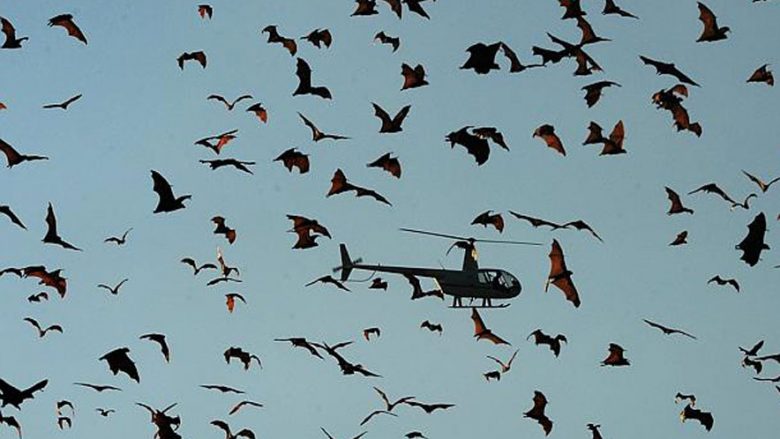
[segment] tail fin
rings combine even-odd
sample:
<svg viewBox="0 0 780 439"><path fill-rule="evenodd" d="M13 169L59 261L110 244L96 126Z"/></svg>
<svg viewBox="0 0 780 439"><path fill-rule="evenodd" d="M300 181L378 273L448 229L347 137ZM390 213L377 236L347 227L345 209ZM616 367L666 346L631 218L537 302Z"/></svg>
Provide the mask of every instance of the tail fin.
<svg viewBox="0 0 780 439"><path fill-rule="evenodd" d="M353 263L350 257L345 244L340 244L341 266L341 274L340 279L342 282L347 280L353 268Z"/></svg>

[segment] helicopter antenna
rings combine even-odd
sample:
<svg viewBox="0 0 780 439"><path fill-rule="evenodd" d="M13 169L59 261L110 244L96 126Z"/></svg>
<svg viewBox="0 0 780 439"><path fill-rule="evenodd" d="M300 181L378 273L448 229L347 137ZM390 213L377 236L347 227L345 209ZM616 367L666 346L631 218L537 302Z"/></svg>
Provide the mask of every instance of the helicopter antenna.
<svg viewBox="0 0 780 439"><path fill-rule="evenodd" d="M477 239L472 237L467 238L465 237L439 233L420 230L415 229L401 228L400 230L405 232L414 233L451 239L473 243L477 242L484 243L506 244L539 246L542 243L522 241L500 240Z"/></svg>

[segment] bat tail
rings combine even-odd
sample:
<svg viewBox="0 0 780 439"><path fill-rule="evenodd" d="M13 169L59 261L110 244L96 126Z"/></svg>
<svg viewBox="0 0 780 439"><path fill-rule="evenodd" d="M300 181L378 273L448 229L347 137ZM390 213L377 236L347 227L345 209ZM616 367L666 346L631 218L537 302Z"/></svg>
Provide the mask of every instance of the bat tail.
<svg viewBox="0 0 780 439"><path fill-rule="evenodd" d="M340 279L342 282L346 281L349 277L354 266L353 262L350 257L347 249L345 244L340 244L341 267L341 274Z"/></svg>

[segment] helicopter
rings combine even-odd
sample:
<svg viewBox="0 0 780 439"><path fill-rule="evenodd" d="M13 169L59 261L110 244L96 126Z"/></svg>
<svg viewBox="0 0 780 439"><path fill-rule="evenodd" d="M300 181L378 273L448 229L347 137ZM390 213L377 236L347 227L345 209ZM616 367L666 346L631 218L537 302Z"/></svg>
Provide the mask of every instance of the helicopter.
<svg viewBox="0 0 780 439"><path fill-rule="evenodd" d="M340 244L341 265L333 270L341 272L340 277L342 282L348 280L353 269L377 272L392 273L428 278L432 278L442 292L453 297L451 308L506 308L510 303L493 304L493 300L504 300L513 298L519 295L522 289L520 281L506 270L491 268L479 268L477 260L478 256L475 243L488 243L530 245L541 245L541 243L514 241L476 239L472 237L466 238L458 236L412 229L401 228L401 231L456 240L448 249L447 254L456 247L465 251L461 270L364 264L361 259L352 260L344 243ZM463 298L472 299L482 299L481 306L463 305Z"/></svg>

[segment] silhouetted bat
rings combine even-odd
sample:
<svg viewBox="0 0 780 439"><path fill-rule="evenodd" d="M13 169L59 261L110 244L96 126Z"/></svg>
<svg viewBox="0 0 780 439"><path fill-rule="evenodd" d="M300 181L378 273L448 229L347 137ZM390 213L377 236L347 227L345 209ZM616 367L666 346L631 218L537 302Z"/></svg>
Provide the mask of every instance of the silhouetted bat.
<svg viewBox="0 0 780 439"><path fill-rule="evenodd" d="M686 231L681 231L676 237L669 245L672 246L677 246L687 244L687 240L688 232Z"/></svg>
<svg viewBox="0 0 780 439"><path fill-rule="evenodd" d="M509 212L518 219L527 221L534 227L549 226L554 230L559 229L565 227L563 225L554 223L546 220L525 215L517 213L513 211Z"/></svg>
<svg viewBox="0 0 780 439"><path fill-rule="evenodd" d="M506 43L500 42L501 48L504 55L510 62L510 73L518 73L530 68L541 67L545 64L537 64L523 65L517 55Z"/></svg>
<svg viewBox="0 0 780 439"><path fill-rule="evenodd" d="M46 220L47 228L47 232L42 241L42 242L50 244L58 245L66 249L80 251L82 250L65 241L58 235L56 218L51 202L48 205Z"/></svg>
<svg viewBox="0 0 780 439"><path fill-rule="evenodd" d="M247 112L251 112L255 114L262 123L267 123L268 119L268 112L264 107L262 103L259 102L252 105L246 109Z"/></svg>
<svg viewBox="0 0 780 439"><path fill-rule="evenodd" d="M588 224L581 220L576 220L563 224L562 228L567 228L572 227L580 231L585 230L592 234L598 240L603 242L602 238L591 228Z"/></svg>
<svg viewBox="0 0 780 439"><path fill-rule="evenodd" d="M601 362L601 366L630 366L630 361L623 356L625 351L621 346L614 343L610 343L608 348L609 352L608 356Z"/></svg>
<svg viewBox="0 0 780 439"><path fill-rule="evenodd" d="M201 266L197 266L196 262L191 258L184 258L179 261L190 266L191 266L194 272L193 275L198 275L201 270L208 269L216 269L218 268L215 264L209 263L202 264Z"/></svg>
<svg viewBox="0 0 780 439"><path fill-rule="evenodd" d="M39 292L39 293L28 296L27 300L31 303L36 302L40 302L44 300L48 300L49 296L46 292Z"/></svg>
<svg viewBox="0 0 780 439"><path fill-rule="evenodd" d="M121 391L121 389L120 388L108 385L97 385L93 384L76 382L72 384L76 385L89 388L99 393L110 390L115 391Z"/></svg>
<svg viewBox="0 0 780 439"><path fill-rule="evenodd" d="M536 129L531 137L539 137L544 140L548 147L553 149L562 155L566 157L566 153L563 145L559 137L555 133L555 128L551 125L547 124L543 124Z"/></svg>
<svg viewBox="0 0 780 439"><path fill-rule="evenodd" d="M215 426L219 428L225 432L225 439L236 439L239 437L245 437L249 439L255 439L255 435L253 431L249 429L245 428L241 430L234 434L232 433L230 428L226 422L219 420L213 420L210 424Z"/></svg>
<svg viewBox="0 0 780 439"><path fill-rule="evenodd" d="M425 18L430 19L430 17L427 12L422 8L421 3L426 0L400 0L406 4L410 11L415 13ZM400 14L399 17L400 19Z"/></svg>
<svg viewBox="0 0 780 439"><path fill-rule="evenodd" d="M107 417L113 413L114 413L117 411L113 409L96 408L95 411L98 412L99 415L103 417Z"/></svg>
<svg viewBox="0 0 780 439"><path fill-rule="evenodd" d="M727 38L726 34L730 31L730 27L719 27L715 15L707 6L700 2L697 1L699 10L699 19L703 24L703 29L701 34L696 41L699 42L712 42L722 40Z"/></svg>
<svg viewBox="0 0 780 439"><path fill-rule="evenodd" d="M604 38L598 36L595 32L591 25L585 18L581 17L576 18L577 23L577 27L581 30L581 38L579 46L601 42L607 42L612 40Z"/></svg>
<svg viewBox="0 0 780 439"><path fill-rule="evenodd" d="M132 360L128 355L130 349L125 347L113 350L103 356L98 360L105 360L108 364L109 368L114 375L116 375L120 372L127 374L132 379L139 383L140 383L140 377L134 362Z"/></svg>
<svg viewBox="0 0 780 439"><path fill-rule="evenodd" d="M60 325L54 324L56 325L51 325L44 329L40 325L35 319L28 317L22 319L30 324L37 330L38 338L42 338L50 331L58 332L63 334L63 329Z"/></svg>
<svg viewBox="0 0 780 439"><path fill-rule="evenodd" d="M385 392L380 389L376 387L373 387L375 391L379 394L383 401L386 407L386 411L390 412L399 404L403 404L414 399L414 396L409 396L397 399L397 400L391 403L387 396Z"/></svg>
<svg viewBox="0 0 780 439"><path fill-rule="evenodd" d="M200 4L202 5L198 5L198 12L202 19L205 19L207 15L209 19L211 19L213 15L213 9L210 5L206 4Z"/></svg>
<svg viewBox="0 0 780 439"><path fill-rule="evenodd" d="M566 265L562 249L558 241L554 239L552 245L551 251L548 256L550 260L551 266L545 286L545 293L550 283L554 285L563 292L567 300L573 303L574 307L579 307L581 302L576 288L573 283L571 276L573 272L569 271Z"/></svg>
<svg viewBox="0 0 780 439"><path fill-rule="evenodd" d="M215 136L206 137L196 141L193 144L203 146L212 150L218 155L221 153L221 149L227 145L231 141L237 137L235 134L239 131L236 129L230 131L219 134ZM211 140L216 140L218 143L212 143Z"/></svg>
<svg viewBox="0 0 780 439"><path fill-rule="evenodd" d="M486 357L494 361L500 365L501 369L500 373L508 373L511 368L513 362L516 357L516 356L519 351L519 349L512 354L512 355L509 360L505 363L497 358L492 356L488 356Z"/></svg>
<svg viewBox="0 0 780 439"><path fill-rule="evenodd" d="M195 52L185 52L180 55L177 59L177 63L181 70L185 69L184 68L184 62L192 60L196 61L205 69L207 65L207 58L205 52L201 51L197 51Z"/></svg>
<svg viewBox="0 0 780 439"><path fill-rule="evenodd" d="M315 356L321 359L324 358L317 351L315 347L316 344L311 343L302 337L292 337L294 338L278 339L274 339L274 341L281 342L286 341L291 343L295 347L299 347L305 349L310 353Z"/></svg>
<svg viewBox="0 0 780 439"><path fill-rule="evenodd" d="M225 293L226 301L226 305L229 312L232 313L234 309L236 299L238 299L244 303L245 304L247 303L246 300L241 294L237 293L227 293L226 295Z"/></svg>
<svg viewBox="0 0 780 439"><path fill-rule="evenodd" d="M372 328L367 328L363 330L363 335L366 341L370 341L370 336L374 334L377 338L381 336L381 332L380 328L376 327L370 327Z"/></svg>
<svg viewBox="0 0 780 439"><path fill-rule="evenodd" d="M39 285L45 285L56 289L60 296L64 299L67 289L67 279L61 276L61 269L48 272L44 266L31 266L23 268L23 273L24 277L34 277L39 279Z"/></svg>
<svg viewBox="0 0 780 439"><path fill-rule="evenodd" d="M653 94L652 99L653 103L655 103L657 108L665 109L671 112L674 120L674 125L678 131L687 130L692 132L700 137L702 133L702 127L698 122L692 123L687 110L682 105L683 98L688 96L687 88L683 84L679 84L667 90L661 90Z"/></svg>
<svg viewBox="0 0 780 439"><path fill-rule="evenodd" d="M232 415L239 411L242 408L246 406L250 406L260 408L264 407L264 405L260 403L255 402L253 401L245 400L240 402L230 409L232 410L229 411L229 415Z"/></svg>
<svg viewBox="0 0 780 439"><path fill-rule="evenodd" d="M170 350L166 340L166 336L164 334L154 333L140 335L139 339L143 339L155 342L160 345L161 352L164 357L166 362L170 362Z"/></svg>
<svg viewBox="0 0 780 439"><path fill-rule="evenodd" d="M428 414L432 413L436 410L445 410L455 406L455 404L442 403L426 404L418 401L410 400L402 403L413 407L417 407L424 411Z"/></svg>
<svg viewBox="0 0 780 439"><path fill-rule="evenodd" d="M372 104L375 116L381 120L382 124L378 133L394 133L403 131L401 126L404 120L407 116L411 108L411 105L407 105L401 108L394 117L391 118L389 114L377 104L373 103Z"/></svg>
<svg viewBox="0 0 780 439"><path fill-rule="evenodd" d="M639 19L640 18L622 9L614 3L614 0L606 0L605 5L602 12L603 15L614 14L623 17Z"/></svg>
<svg viewBox="0 0 780 439"><path fill-rule="evenodd" d="M503 218L500 213L492 214L492 209L482 213L472 220L471 225L482 225L486 227L491 224L499 233L503 232L504 226L504 222Z"/></svg>
<svg viewBox="0 0 780 439"><path fill-rule="evenodd" d="M252 99L253 97L251 95L247 94L238 97L231 102L228 102L227 99L220 95L212 94L207 97L207 100L215 100L223 103L226 107L228 111L232 111L237 103L243 100L248 99Z"/></svg>
<svg viewBox="0 0 780 439"><path fill-rule="evenodd" d="M559 334L554 337L544 333L539 329L537 329L527 336L527 339L533 336L534 338L535 345L540 345L544 344L548 345L549 349L554 353L555 357L559 356L561 348L561 343L568 343L567 339L563 334Z"/></svg>
<svg viewBox="0 0 780 439"><path fill-rule="evenodd" d="M392 175L397 178L401 178L401 165L397 157L391 157L391 153L386 153L377 159L367 164L367 167L373 167L380 168L386 171Z"/></svg>
<svg viewBox="0 0 780 439"><path fill-rule="evenodd" d="M221 385L200 385L200 387L209 390L215 390L224 393L244 394L244 391L227 386Z"/></svg>
<svg viewBox="0 0 780 439"><path fill-rule="evenodd" d="M381 289L386 291L388 286L388 283L381 278L375 278L374 280L373 278L371 285L367 288L372 289Z"/></svg>
<svg viewBox="0 0 780 439"><path fill-rule="evenodd" d="M282 36L278 33L276 25L270 25L265 27L262 31L262 33L269 33L267 41L269 43L277 43L282 44L283 47L289 51L292 56L296 55L297 49L297 45L294 39L288 38Z"/></svg>
<svg viewBox="0 0 780 439"><path fill-rule="evenodd" d="M740 290L740 286L737 280L732 278L728 279L723 278L719 275L717 275L708 280L708 284L714 282L721 286L726 285L731 285L738 293Z"/></svg>
<svg viewBox="0 0 780 439"><path fill-rule="evenodd" d="M249 174L254 174L247 166L255 165L257 163L253 161L242 161L232 158L228 158L225 159L200 160L200 163L207 164L213 170L223 167L227 166L231 166L238 170L242 171Z"/></svg>
<svg viewBox="0 0 780 439"><path fill-rule="evenodd" d="M533 55L542 57L542 65L546 65L549 61L555 64L559 62L567 56L568 51L565 49L558 51L556 51L536 46L532 46L532 51Z"/></svg>
<svg viewBox="0 0 780 439"><path fill-rule="evenodd" d="M680 414L680 418L681 422L685 422L688 419L692 419L696 420L705 427L708 432L712 429L714 420L712 414L709 412L705 412L698 409L694 408L689 404L683 410Z"/></svg>
<svg viewBox="0 0 780 439"><path fill-rule="evenodd" d="M156 171L152 170L151 171L153 182L153 190L158 194L159 199L158 203L153 213L172 212L186 207L182 202L191 198L191 195L184 195L177 198L172 191L172 187L164 177Z"/></svg>
<svg viewBox="0 0 780 439"><path fill-rule="evenodd" d="M216 226L213 232L215 234L223 234L230 244L232 244L236 241L237 235L236 230L231 228L226 225L226 221L224 217L220 216L214 216L211 220Z"/></svg>
<svg viewBox="0 0 780 439"><path fill-rule="evenodd" d="M375 410L368 415L361 421L360 426L362 426L369 422L374 416L383 414L385 415L389 415L395 417L397 417L397 415L389 411L383 410Z"/></svg>
<svg viewBox="0 0 780 439"><path fill-rule="evenodd" d="M42 108L47 109L52 109L59 108L63 110L67 110L69 105L74 102L80 99L83 96L80 94L77 95L72 97L61 103L49 104L43 106Z"/></svg>
<svg viewBox="0 0 780 439"><path fill-rule="evenodd" d="M236 272L236 274L240 276L240 272L239 272L238 268L228 266L225 261L224 256L220 248L218 246L217 251L217 261L219 265L219 269L221 274L225 277L229 276L232 272Z"/></svg>
<svg viewBox="0 0 780 439"><path fill-rule="evenodd" d="M112 242L119 246L126 244L127 237L129 233L129 232L133 230L134 229L130 228L123 233L121 237L112 236L105 239L104 240L105 243L112 243Z"/></svg>
<svg viewBox="0 0 780 439"><path fill-rule="evenodd" d="M496 127L477 127L472 129L472 133L476 136L482 139L490 140L498 145L502 148L508 151L510 149L506 143L502 133L498 131Z"/></svg>
<svg viewBox="0 0 780 439"><path fill-rule="evenodd" d="M100 284L96 286L99 288L102 288L107 290L113 295L118 295L120 288L130 279L126 278L125 278L116 285L117 286L112 287L108 285L104 284Z"/></svg>
<svg viewBox="0 0 780 439"><path fill-rule="evenodd" d="M654 66L658 75L671 75L681 82L691 85L700 86L696 82L677 69L674 63L667 63L659 61L640 55L639 57L644 64Z"/></svg>
<svg viewBox="0 0 780 439"><path fill-rule="evenodd" d="M290 148L278 156L272 161L281 161L288 171L292 172L293 167L298 168L299 173L302 174L309 172L310 164L308 157L308 154L304 154L296 150L296 148Z"/></svg>
<svg viewBox="0 0 780 439"><path fill-rule="evenodd" d="M688 337L695 340L698 338L684 331L667 327L664 326L646 319L643 319L644 322L650 326L658 329L662 331L666 335L676 334L680 334Z"/></svg>
<svg viewBox="0 0 780 439"><path fill-rule="evenodd" d="M376 0L355 0L355 3L357 3L357 6L355 10L350 16L367 16L379 14L376 10Z"/></svg>
<svg viewBox="0 0 780 439"><path fill-rule="evenodd" d="M534 404L532 408L524 413L524 417L536 420L542 428L546 435L549 435L553 427L553 422L549 419L545 413L545 409L548 402L544 394L539 391L535 391L533 399Z"/></svg>
<svg viewBox="0 0 780 439"><path fill-rule="evenodd" d="M574 58L578 65L577 69L574 73L575 76L585 76L590 75L595 71L603 71L600 65L582 49L583 44L573 44L565 41L549 33L548 36L554 43L563 47L563 56Z"/></svg>
<svg viewBox="0 0 780 439"><path fill-rule="evenodd" d="M758 263L762 251L771 249L765 242L766 224L766 219L763 212L758 214L748 226L748 234L735 248L743 252L743 254L740 259L744 261L750 266L754 266Z"/></svg>
<svg viewBox="0 0 780 439"><path fill-rule="evenodd" d="M0 205L0 214L6 215L10 220L13 223L26 230L26 227L18 217L11 209L9 205Z"/></svg>
<svg viewBox="0 0 780 439"><path fill-rule="evenodd" d="M613 86L622 87L621 85L615 82L611 81L600 81L587 85L580 89L585 90L586 93L584 98L588 107L590 108L594 106L599 100L603 93L603 89L609 87Z"/></svg>
<svg viewBox="0 0 780 439"><path fill-rule="evenodd" d="M308 94L315 95L325 99L332 99L332 96L328 88L321 86L313 87L311 81L311 69L304 59L298 57L297 62L296 76L299 78L299 85L293 93L293 96Z"/></svg>
<svg viewBox="0 0 780 439"><path fill-rule="evenodd" d="M710 183L702 186L688 193L690 195L700 192L712 193L717 195L726 201L733 205L737 203L719 187L714 183Z"/></svg>
<svg viewBox="0 0 780 439"><path fill-rule="evenodd" d="M298 236L298 241L293 248L308 248L317 246L314 238L319 237L315 235L313 237L310 233L314 233L331 238L330 234L326 227L320 224L317 220L295 215L287 215L287 218L293 221L293 228L289 232L295 232Z"/></svg>
<svg viewBox="0 0 780 439"><path fill-rule="evenodd" d="M6 157L7 163L7 167L11 168L17 165L26 161L48 160L49 158L44 156L32 155L27 155L21 154L17 151L9 144L1 139L0 140L0 151L2 151Z"/></svg>
<svg viewBox="0 0 780 439"><path fill-rule="evenodd" d="M764 64L753 72L746 82L755 82L759 83L761 82L765 83L770 86L774 86L774 80L772 72L768 70L768 64Z"/></svg>
<svg viewBox="0 0 780 439"><path fill-rule="evenodd" d="M427 329L432 332L437 332L441 335L443 331L442 325L440 324L434 324L427 320L425 320L425 321L421 323L420 328L424 328Z"/></svg>
<svg viewBox="0 0 780 439"><path fill-rule="evenodd" d="M425 78L426 73L423 66L419 64L413 68L409 65L403 62L401 73L404 78L404 81L401 90L404 90L429 85Z"/></svg>
<svg viewBox="0 0 780 439"><path fill-rule="evenodd" d="M670 209L666 214L670 215L682 213L686 213L693 214L694 210L684 207L682 203L679 195L673 190L668 187L665 187L666 192L668 198L671 203Z"/></svg>
<svg viewBox="0 0 780 439"><path fill-rule="evenodd" d="M230 347L223 353L226 363L230 364L232 357L237 359L244 365L244 370L248 370L251 364L251 361L254 359L262 370L262 364L260 358L256 355L245 351L239 347Z"/></svg>
<svg viewBox="0 0 780 439"><path fill-rule="evenodd" d="M411 274L403 274L404 276L409 282L413 289L412 293L411 300L415 300L431 296L438 297L443 300L443 292L437 289L428 291L423 291L419 279L415 276Z"/></svg>
<svg viewBox="0 0 780 439"><path fill-rule="evenodd" d="M342 170L337 168L331 180L331 187L329 191L326 195L326 197L350 191L355 191L356 197L369 196L375 199L376 201L391 205L391 204L386 198L374 191L369 189L360 187L349 183Z"/></svg>
<svg viewBox="0 0 780 439"><path fill-rule="evenodd" d="M502 43L498 42L489 45L479 42L466 49L469 54L469 58L467 60L459 69L472 69L478 74L486 74L493 70L500 70L500 66L495 61L496 56L501 47Z"/></svg>
<svg viewBox="0 0 780 439"><path fill-rule="evenodd" d="M388 44L392 46L392 52L396 52L400 46L400 38L388 36L384 31L381 31L374 36L374 40L378 40L381 44Z"/></svg>
<svg viewBox="0 0 780 439"><path fill-rule="evenodd" d="M23 402L28 399L33 399L35 392L43 390L48 383L48 380L43 380L24 390L21 390L1 379L0 380L0 399L2 402L2 408L9 404L12 406L20 410Z"/></svg>
<svg viewBox="0 0 780 439"><path fill-rule="evenodd" d="M405 437L408 439L416 439L423 438L421 439L426 439L428 438L421 433L422 432L417 431L413 431L406 434L405 433Z"/></svg>
<svg viewBox="0 0 780 439"><path fill-rule="evenodd" d="M490 152L489 144L486 139L467 132L471 126L465 126L459 130L450 133L445 137L445 141L449 142L453 149L455 144L458 144L465 147L469 154L471 154L475 159L478 165L482 165L488 160Z"/></svg>
<svg viewBox="0 0 780 439"><path fill-rule="evenodd" d="M300 39L306 40L313 44L315 47L320 48L322 44L329 48L332 43L332 35L328 29L319 29L319 28L312 31Z"/></svg>
<svg viewBox="0 0 780 439"><path fill-rule="evenodd" d="M494 333L489 329L485 326L484 322L478 312L476 308L472 308L472 313L471 318L475 328L474 333L474 337L478 340L485 339L495 344L504 344L511 345L511 344Z"/></svg>
<svg viewBox="0 0 780 439"><path fill-rule="evenodd" d="M358 373L367 377L382 377L366 369L360 364L354 364L349 362L336 351L353 343L350 341L348 342L343 342L330 347L327 343L317 344L313 344L313 345L326 351L331 356L336 359L340 369L343 375L351 375Z"/></svg>
<svg viewBox="0 0 780 439"><path fill-rule="evenodd" d="M339 281L335 279L329 275L321 277L310 282L304 285L307 287L319 282L320 283L329 283L334 285L338 288L344 291L350 292L350 290L346 287Z"/></svg>
<svg viewBox="0 0 780 439"><path fill-rule="evenodd" d="M18 49L22 47L21 43L30 38L26 37L17 38L15 29L11 22L4 18L0 16L0 22L2 25L2 31L5 35L5 40L3 44L0 48L7 49Z"/></svg>
<svg viewBox="0 0 780 439"><path fill-rule="evenodd" d="M780 181L780 177L777 177L766 183L761 179L742 170L743 174L744 174L753 182L758 185L762 192L765 193L767 192L771 185L778 181Z"/></svg>
<svg viewBox="0 0 780 439"><path fill-rule="evenodd" d="M299 116L303 121L306 126L309 127L312 132L312 141L319 142L320 140L327 139L339 140L350 139L349 137L338 135L324 133L319 130L312 122L300 113L298 113Z"/></svg>
<svg viewBox="0 0 780 439"><path fill-rule="evenodd" d="M48 24L50 27L55 26L60 26L64 27L67 31L68 35L73 37L87 45L87 40L85 36L79 27L74 23L72 14L62 14L54 17L49 20Z"/></svg>

